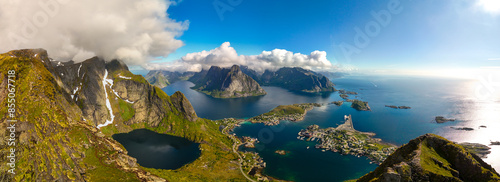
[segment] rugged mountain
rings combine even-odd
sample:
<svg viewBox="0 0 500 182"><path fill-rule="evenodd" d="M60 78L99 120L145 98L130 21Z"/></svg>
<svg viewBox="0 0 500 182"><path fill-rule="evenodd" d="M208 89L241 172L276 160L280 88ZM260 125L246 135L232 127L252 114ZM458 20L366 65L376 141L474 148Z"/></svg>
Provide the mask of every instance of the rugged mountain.
<svg viewBox="0 0 500 182"><path fill-rule="evenodd" d="M204 79L208 72L209 71L204 69L202 70L201 71L196 73L187 80L190 81L194 83L197 83Z"/></svg>
<svg viewBox="0 0 500 182"><path fill-rule="evenodd" d="M151 70L146 76L146 80L151 84L160 88L163 88L177 81L182 80L186 80L193 76L196 73L192 72L183 72L185 73L167 71L157 70Z"/></svg>
<svg viewBox="0 0 500 182"><path fill-rule="evenodd" d="M10 156L15 155L14 175L10 173L11 166L0 165L0 181L166 181L184 181L243 180L236 162L237 156L230 151L232 141L218 130L219 126L210 120L198 118L189 101L179 91L170 97L159 88L151 85L141 76L130 73L126 65L116 60L107 62L96 57L80 63L66 62L67 63L52 62L44 49L13 51L0 55L0 103L5 106L9 103L8 86L9 70L15 70L15 77L11 77L15 86L15 116L10 117L8 107L0 107L0 127L16 126L13 130L0 129L0 162L5 164L13 160ZM138 128L145 128L161 133L184 137L199 143L202 151L201 157L176 171L141 168L135 159L129 156L121 144L112 139L111 135L130 131ZM6 141L12 138L15 142L15 146ZM11 119L17 120L14 124Z"/></svg>
<svg viewBox="0 0 500 182"><path fill-rule="evenodd" d="M275 71L266 70L263 74L255 71L246 66L239 66L237 72L241 71L245 75L256 81L259 85L266 86L276 86L295 91L315 93L320 92L331 92L335 91L334 85L327 77L322 74L318 73L298 67L291 68L289 67L285 67ZM189 72L182 73L163 71L150 71L146 77L149 82L154 85L162 88L173 82L180 80L189 80L197 85L193 88L204 92L215 97L225 98L238 97L243 97L255 95L263 95L262 93L254 94L235 94L237 91L222 93L224 88L220 87L222 74L211 73L211 77L206 77L209 71L216 72L224 72L224 74L228 73L230 69L222 70L224 69L214 66L207 70L203 70L197 73ZM253 92L252 89L241 89L245 92ZM212 87L210 88L201 88L204 86ZM331 75L336 75L329 72L325 72ZM207 83L208 80L213 80L209 83ZM219 79L218 81L214 80L215 78ZM249 84L252 86L253 82ZM212 84L210 85L203 85L205 84Z"/></svg>
<svg viewBox="0 0 500 182"><path fill-rule="evenodd" d="M267 70L264 72L260 78L261 85L266 86L277 86L291 90L295 91L308 92L331 92L335 91L334 84L326 77L322 75L309 70L304 69L299 67L289 68L291 67L284 67L274 72Z"/></svg>
<svg viewBox="0 0 500 182"><path fill-rule="evenodd" d="M499 174L489 165L484 162L476 155L469 152L461 146L434 134L427 134L412 140L398 149L392 154L378 167L374 171L369 173L357 180L361 182L370 181L390 181L392 182L403 181L407 182L414 181L500 181Z"/></svg>
<svg viewBox="0 0 500 182"><path fill-rule="evenodd" d="M263 74L260 74L254 70L249 68L250 67L246 66L241 65L240 68L243 73L249 76L260 84L261 84L261 75Z"/></svg>
<svg viewBox="0 0 500 182"><path fill-rule="evenodd" d="M56 64L53 74L58 76L61 80L63 89L67 92L71 94L71 98L79 105L83 112L85 119L89 119L97 125L106 125L106 121L112 123L115 117L121 117L129 124L145 122L149 125L154 127L158 126L160 120L165 117L170 112L175 112L174 106L176 103L165 102L158 94L161 90L149 84L142 76L132 74L128 69L126 65L116 60L107 63L103 60L95 57L81 63L73 64ZM192 107L185 113L180 113L187 119L194 122L197 118ZM122 115L124 110L130 111L128 115Z"/></svg>
<svg viewBox="0 0 500 182"><path fill-rule="evenodd" d="M242 72L239 66L235 65L230 68L221 68L216 66L212 66L205 74L203 71L198 74L196 74L189 80L196 84L193 88L207 94L217 98L231 98L263 95L267 94L254 79L247 75Z"/></svg>

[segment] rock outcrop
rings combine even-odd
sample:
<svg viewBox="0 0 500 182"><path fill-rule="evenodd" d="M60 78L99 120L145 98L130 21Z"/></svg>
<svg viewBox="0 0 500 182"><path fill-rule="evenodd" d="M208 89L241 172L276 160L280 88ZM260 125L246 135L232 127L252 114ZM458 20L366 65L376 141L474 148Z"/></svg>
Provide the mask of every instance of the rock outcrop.
<svg viewBox="0 0 500 182"><path fill-rule="evenodd" d="M466 149L459 145L434 134L427 134L412 140L398 149L392 154L378 167L374 171L369 173L357 180L361 182L370 181L387 181L394 182L403 181L405 182L418 181L500 181L499 174L489 165L482 161L480 157L467 151Z"/></svg>
<svg viewBox="0 0 500 182"><path fill-rule="evenodd" d="M196 85L192 88L217 98L232 98L254 96L264 95L267 94L254 79L247 75L242 72L239 66L235 65L230 68L231 69L213 66L206 72L203 71L194 75L190 80Z"/></svg>

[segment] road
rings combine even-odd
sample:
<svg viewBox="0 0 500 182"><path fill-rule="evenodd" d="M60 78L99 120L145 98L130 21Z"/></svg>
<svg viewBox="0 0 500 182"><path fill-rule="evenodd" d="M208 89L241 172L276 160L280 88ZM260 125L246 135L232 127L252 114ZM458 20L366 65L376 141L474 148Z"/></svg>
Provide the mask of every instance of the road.
<svg viewBox="0 0 500 182"><path fill-rule="evenodd" d="M244 160L242 156L241 156L239 152L237 152L236 147L238 146L239 142L238 138L237 140L233 135L231 135L227 132L226 131L227 128L229 128L229 126L223 129L223 133L227 135L232 139L234 143L232 147L233 152L238 155L238 156L240 160L239 165L240 171L248 180L252 182L256 182L256 181L252 179L244 172L242 168L242 164L241 164Z"/></svg>

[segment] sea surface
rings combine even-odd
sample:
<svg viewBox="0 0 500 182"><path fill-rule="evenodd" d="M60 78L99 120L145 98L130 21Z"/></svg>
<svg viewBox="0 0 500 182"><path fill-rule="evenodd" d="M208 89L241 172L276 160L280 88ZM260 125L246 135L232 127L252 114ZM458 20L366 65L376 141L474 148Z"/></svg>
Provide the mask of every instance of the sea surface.
<svg viewBox="0 0 500 182"><path fill-rule="evenodd" d="M335 127L343 121L344 115L352 115L353 123L356 130L376 133L376 137L393 144L401 145L406 143L410 140L426 133L435 133L456 142L473 142L489 145L491 141L500 141L500 97L485 97L483 93L487 93L482 83L476 80L448 79L443 78L421 77L359 76L350 76L331 80L336 84L336 88L356 92L360 94L350 96L351 99L358 99L369 102L372 111L358 111L351 108L349 102L341 106L331 105L323 106L309 111L304 120L299 122L283 122L279 125L270 127L262 124L244 123L233 131L239 136L249 136L258 138L260 142L253 151L257 151L267 164L263 173L281 179L299 181L340 181L358 178L377 167L365 157L356 157L348 155L341 155L330 151L324 152L314 148L315 142L302 141L297 139L297 133L309 125L316 124L323 128L328 127ZM187 81L179 81L163 89L169 95L179 91L183 92L192 104L198 116L215 120L229 117L240 118L248 118L262 114L279 105L302 103L328 103L334 101L342 100L337 92L322 95L299 93L276 87L263 87L268 94L263 96L235 99L216 99L199 92L190 89L194 84ZM500 146L490 146L492 153L484 160L500 171ZM439 124L434 121L435 116L443 116L457 121ZM406 110L389 108L384 105L409 106L413 109ZM282 156L274 153L275 150L288 150L289 154ZM450 127L471 127L473 131L456 130Z"/></svg>

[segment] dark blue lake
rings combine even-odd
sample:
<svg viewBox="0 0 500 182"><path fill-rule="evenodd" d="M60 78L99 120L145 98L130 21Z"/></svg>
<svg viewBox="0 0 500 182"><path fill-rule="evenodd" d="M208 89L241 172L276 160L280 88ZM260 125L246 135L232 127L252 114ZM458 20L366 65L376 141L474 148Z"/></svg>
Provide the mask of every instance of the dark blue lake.
<svg viewBox="0 0 500 182"><path fill-rule="evenodd" d="M122 144L128 152L129 155L137 159L137 161L141 166L158 169L176 169L195 160L200 156L201 152L199 148L199 144L190 141L184 138L164 134L160 134L146 129L139 129L126 133L116 134L111 137Z"/></svg>
<svg viewBox="0 0 500 182"><path fill-rule="evenodd" d="M322 152L314 148L315 142L306 142L296 139L298 131L316 123L321 127L334 127L341 123L344 115L352 114L354 128L361 131L377 133L376 137L380 138L385 141L399 145L403 144L414 138L426 133L435 133L457 142L472 142L488 144L490 140L495 141L500 140L500 104L499 100L478 100L474 92L477 87L477 82L473 80L467 80L421 77L402 77L365 76L361 77L349 77L332 80L338 88L360 93L350 97L369 102L372 111L357 111L351 108L349 102L341 106L331 105L316 108L308 112L304 120L296 123L290 122L284 122L277 126L271 127L260 124L244 124L233 131L239 136L250 136L258 138L261 142L254 150L260 154L266 162L267 166L264 172L268 175L282 179L298 181L340 181L357 178L377 167L364 157L343 156L332 152ZM341 100L338 93L334 93L323 95L298 93L275 87L263 87L268 94L264 96L235 99L216 99L199 92L190 89L193 83L185 81L179 81L163 89L169 95L179 91L183 92L190 101L197 112L198 116L210 119L220 119L229 117L242 118L247 118L262 114L279 105L302 103L326 103ZM493 165L496 169L500 169L500 146L492 146L492 152L485 161ZM457 121L437 125L433 120L435 116L443 116L457 119ZM476 129L472 131L459 131L449 128L452 126L471 127ZM413 107L407 110L389 108L384 105L403 105ZM289 155L283 156L273 153L278 149L291 151ZM488 127L479 129L480 124Z"/></svg>

